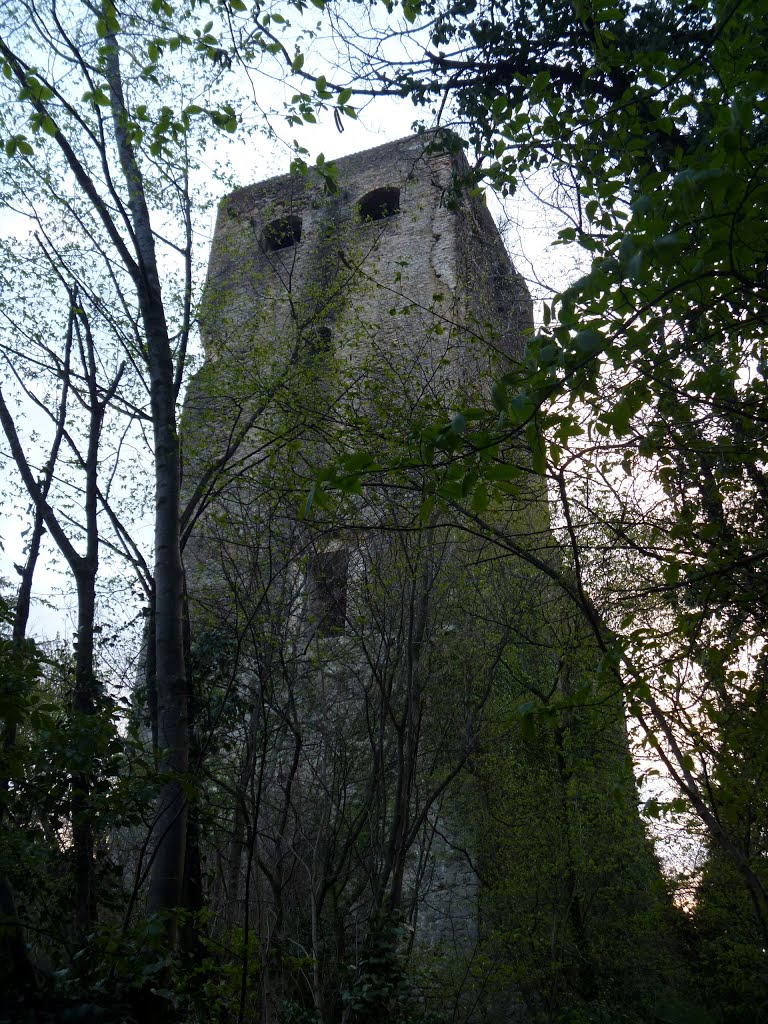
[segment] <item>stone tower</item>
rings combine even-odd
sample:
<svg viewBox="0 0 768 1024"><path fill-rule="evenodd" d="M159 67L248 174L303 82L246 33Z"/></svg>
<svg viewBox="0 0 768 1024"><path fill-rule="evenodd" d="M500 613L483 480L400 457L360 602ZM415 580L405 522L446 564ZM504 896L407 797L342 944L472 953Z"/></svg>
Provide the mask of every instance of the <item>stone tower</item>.
<svg viewBox="0 0 768 1024"><path fill-rule="evenodd" d="M332 347L337 357L357 358L355 340L365 347L394 345L405 363L409 356L429 375L448 355L457 381L487 380L489 367L501 353L518 360L525 349L524 333L532 326L531 300L524 282L515 272L482 197L460 197L453 191L468 170L462 153L428 152L429 138L413 137L342 159L336 163L337 191L328 192L328 181L315 174L280 177L239 190L222 201L209 266L209 306L204 335L208 358L265 334L264 313L271 317L270 348L276 358L284 358L289 344L300 349ZM358 328L364 329L367 339L360 339Z"/></svg>
<svg viewBox="0 0 768 1024"><path fill-rule="evenodd" d="M412 137L337 161L332 180L315 173L280 177L239 190L222 201L212 247L202 325L207 361L189 389L184 416L185 487L203 510L187 528L186 562L196 678L202 705L220 707L211 724L217 837L207 855L221 929L247 923L257 946L259 1011L263 1019L375 1020L400 1013L406 989L419 1007L452 1007L453 1019L525 1020L536 1008L538 978L558 977L558 990L597 985L594 949L617 933L636 938L628 922L652 873L638 821L620 711L609 701L587 721L566 700L595 659L587 628L534 566L556 557L543 482L531 472L522 444L476 454L501 466L503 499L462 500L472 485L472 462L434 458L442 425L488 403L492 382L523 360L532 305L481 197L461 191L467 164L446 138ZM643 862L620 915L613 911L617 863ZM349 485L309 501L318 473L330 464L350 471ZM623 794L605 817L606 788Z"/></svg>

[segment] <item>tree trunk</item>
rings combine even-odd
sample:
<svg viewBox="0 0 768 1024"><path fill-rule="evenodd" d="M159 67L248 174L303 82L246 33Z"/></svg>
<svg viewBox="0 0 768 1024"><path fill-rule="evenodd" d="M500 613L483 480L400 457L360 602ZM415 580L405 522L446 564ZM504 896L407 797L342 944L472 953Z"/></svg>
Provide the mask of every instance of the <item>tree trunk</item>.
<svg viewBox="0 0 768 1024"><path fill-rule="evenodd" d="M105 64L117 150L128 199L136 261L129 259L126 265L134 281L145 339L154 448L155 490L155 634L158 750L162 782L153 827L155 841L148 896L148 912L165 914L170 946L178 945L177 909L182 904L187 824L187 801L184 785L189 766L188 698L184 649L183 610L183 576L180 539L180 447L177 432L174 364L163 302L152 227L142 173L133 145L123 92L119 41L113 33L107 33Z"/></svg>
<svg viewBox="0 0 768 1024"><path fill-rule="evenodd" d="M177 930L174 910L181 905L186 842L187 804L183 782L189 766L188 699L183 646L182 609L182 571L179 540L179 448L175 420L175 405L170 350L166 343L165 352L150 352L152 410L154 423L156 512L155 535L155 594L157 729L161 773L164 779L158 802L154 825L156 843L150 880L148 907L150 913L168 912L168 935L172 945L176 944ZM156 335L165 330L158 284L148 318L151 324L158 320Z"/></svg>
<svg viewBox="0 0 768 1024"><path fill-rule="evenodd" d="M33 987L36 981L34 968L25 939L23 928L18 916L12 885L5 875L0 875L0 964L4 965L0 972L1 982L9 988L18 991ZM32 584L39 553L43 529L42 514L36 507L31 540L15 605L12 629L12 644L17 651L22 649L26 639L26 628L30 612ZM17 726L13 718L5 725L2 742L4 754L9 754L16 742ZM0 829L4 824L6 801L10 787L10 779L3 777L0 781ZM44 494L48 492L48 484L44 483Z"/></svg>
<svg viewBox="0 0 768 1024"><path fill-rule="evenodd" d="M86 764L72 774L72 835L75 872L75 922L77 931L81 939L85 937L96 920L96 896L94 880L94 840L93 817L90 805L92 767ZM94 671L95 567L90 567L77 574L78 621L74 695L73 704L74 716L73 725L76 732L87 728L84 719L95 715L97 708L97 683Z"/></svg>

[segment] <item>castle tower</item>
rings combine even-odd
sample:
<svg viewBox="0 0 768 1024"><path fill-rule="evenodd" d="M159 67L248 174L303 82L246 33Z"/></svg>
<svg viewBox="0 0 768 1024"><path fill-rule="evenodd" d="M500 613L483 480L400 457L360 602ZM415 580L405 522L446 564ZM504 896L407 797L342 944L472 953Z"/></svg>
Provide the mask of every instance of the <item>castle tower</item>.
<svg viewBox="0 0 768 1024"><path fill-rule="evenodd" d="M420 985L419 1005L463 1006L462 1015L526 1021L538 973L595 985L588 949L599 932L609 943L616 864L634 856L643 862L616 927L637 939L627 922L650 876L615 702L601 727L555 705L594 658L588 629L532 563L555 557L544 484L512 444L507 503L495 510L479 505L453 520L471 483L472 464L445 459L438 471L431 465L438 427L461 410L488 404L492 382L523 360L532 305L481 197L461 191L467 163L431 136L406 139L337 161L333 175L288 175L240 189L222 201L214 236L202 322L207 362L189 388L183 423L186 491L200 510L187 525L186 563L193 638L193 673L202 706L220 708L208 723L217 836L208 854L221 929L247 922L255 937L261 1019L280 1020L296 1005L326 1022L383 1020L404 997L405 974ZM307 502L316 476L329 464L350 469L350 484ZM625 793L608 824L601 816L606 785ZM506 548L473 524L474 514L516 540ZM537 559L510 556L528 546Z"/></svg>
<svg viewBox="0 0 768 1024"><path fill-rule="evenodd" d="M335 331L335 352L347 354L355 317L375 331L380 347L388 340L420 360L441 361L449 348L464 347L462 373L488 368L487 351L469 356L472 336L516 359L524 352L524 332L532 326L531 303L524 281L516 274L482 197L461 197L454 190L469 170L462 153L429 152L430 137L414 137L341 159L336 164L336 189L316 173L280 177L239 190L222 202L215 231L209 270L209 296L217 311L215 326L207 317L206 350L215 359L222 344L233 345L233 332L246 335L255 313L271 306L275 338L313 344L312 330L324 336L313 340L322 344ZM408 328L402 330L400 316L408 315ZM422 335L433 341L425 348Z"/></svg>

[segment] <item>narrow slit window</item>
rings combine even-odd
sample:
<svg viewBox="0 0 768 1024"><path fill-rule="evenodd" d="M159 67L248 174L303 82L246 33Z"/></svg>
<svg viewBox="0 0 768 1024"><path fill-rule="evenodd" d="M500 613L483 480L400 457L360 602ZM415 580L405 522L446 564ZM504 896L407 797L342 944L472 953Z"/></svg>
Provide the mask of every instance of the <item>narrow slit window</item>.
<svg viewBox="0 0 768 1024"><path fill-rule="evenodd" d="M267 253L281 250L295 245L300 242L302 233L302 223L301 218L294 216L286 216L274 220L265 226L262 233L262 249Z"/></svg>
<svg viewBox="0 0 768 1024"><path fill-rule="evenodd" d="M400 212L400 188L384 187L369 192L359 201L359 211L361 220L365 222L381 220L395 215Z"/></svg>
<svg viewBox="0 0 768 1024"><path fill-rule="evenodd" d="M346 622L349 555L346 549L341 548L333 550L320 552L311 557L309 565L309 614L318 634L324 636L335 635L344 632Z"/></svg>

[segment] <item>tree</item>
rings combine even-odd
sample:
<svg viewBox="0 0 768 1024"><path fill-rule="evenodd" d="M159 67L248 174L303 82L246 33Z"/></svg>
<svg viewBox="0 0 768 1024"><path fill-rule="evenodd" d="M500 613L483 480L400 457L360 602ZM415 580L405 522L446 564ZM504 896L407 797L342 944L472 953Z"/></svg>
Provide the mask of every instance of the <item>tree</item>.
<svg viewBox="0 0 768 1024"><path fill-rule="evenodd" d="M766 280L765 276L766 116L765 11L752 3L576 5L427 4L427 47L397 70L378 65L380 77L423 103L433 100L462 124L477 156L473 180L487 179L510 194L526 175L546 169L570 194L571 225L560 232L558 243L578 246L591 262L590 271L543 308L543 326L530 347L528 364L500 381L487 419L441 436L451 459L461 452L470 478L493 423L497 439L525 431L537 470L547 475L560 504L562 535L570 567L561 585L587 611L599 643L620 670L627 703L683 797L746 885L761 934L768 924L762 845L745 825L762 801L763 773L751 755L749 720L762 713L762 675L756 666L765 629ZM750 788L758 801L747 810Z"/></svg>
<svg viewBox="0 0 768 1024"><path fill-rule="evenodd" d="M75 580L78 612L73 712L80 729L87 729L87 718L96 714L101 695L95 666L96 584L99 552L98 509L98 467L105 413L119 385L126 364L119 367L113 380L102 385L98 377L95 342L88 315L74 290L70 290L66 337L61 368L62 389L57 408L52 417L55 435L42 484L36 480L20 442L9 408L0 391L0 419L17 469L35 507L32 544L19 598L15 628L20 634L28 613L29 590L40 540L41 524L46 526L66 561ZM83 936L96 919L96 898L93 879L93 828L88 804L92 784L91 771L86 763L72 778L72 830L75 855L75 914L79 931ZM65 437L83 474L85 552L81 554L76 549L47 500L60 446ZM67 406L71 396L70 391L87 412L86 451L79 449L67 427ZM71 364L73 347L77 350L80 365L74 370Z"/></svg>
<svg viewBox="0 0 768 1024"><path fill-rule="evenodd" d="M233 60L198 11L163 3L118 9L111 2L67 8L23 3L8 11L0 46L3 74L4 201L37 226L47 258L70 310L62 352L47 349L48 371L63 380L63 393L77 396L91 418L87 452L78 450L63 397L54 427L67 441L86 476L84 495L87 553L80 556L61 528L62 511L52 507L53 461L40 483L7 404L3 405L3 426L34 507L37 536L42 521L58 542L77 580L80 603L77 703L90 713L94 710L94 607L99 540L97 518L110 522L109 544L134 565L151 608L154 640L153 669L161 788L151 830L148 909L165 917L170 945L175 945L184 874L190 734L183 609L181 463L176 409L195 328L195 181L199 153L212 133L235 131L238 125L232 90L222 100ZM99 457L100 424L125 416L124 435L139 440L148 428L154 465L154 546L152 571L148 573L143 553L107 498L118 467L105 477ZM242 60L255 52L270 54L277 45L268 14L254 27L233 4L228 24L241 38L230 46ZM84 806L73 817L75 844L83 849L83 891L78 901L84 925L94 914L87 867L92 838L77 831L89 827L89 782L84 776L77 785ZM18 306L6 323L30 333ZM313 120L312 97L304 96L301 115ZM80 371L69 363L73 346L84 360ZM184 513L194 519L194 502ZM103 369L114 359L112 376Z"/></svg>

